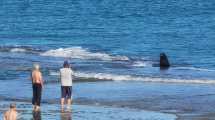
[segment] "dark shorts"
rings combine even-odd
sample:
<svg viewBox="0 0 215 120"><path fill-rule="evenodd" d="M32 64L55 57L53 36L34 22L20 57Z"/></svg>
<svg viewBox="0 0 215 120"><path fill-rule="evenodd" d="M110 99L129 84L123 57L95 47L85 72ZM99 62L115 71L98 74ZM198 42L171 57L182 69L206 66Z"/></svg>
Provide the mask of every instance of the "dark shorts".
<svg viewBox="0 0 215 120"><path fill-rule="evenodd" d="M68 99L72 97L72 86L61 86L61 98L67 98Z"/></svg>
<svg viewBox="0 0 215 120"><path fill-rule="evenodd" d="M42 85L40 84L33 84L33 94L32 103L33 105L37 105L40 106L41 98L42 89Z"/></svg>

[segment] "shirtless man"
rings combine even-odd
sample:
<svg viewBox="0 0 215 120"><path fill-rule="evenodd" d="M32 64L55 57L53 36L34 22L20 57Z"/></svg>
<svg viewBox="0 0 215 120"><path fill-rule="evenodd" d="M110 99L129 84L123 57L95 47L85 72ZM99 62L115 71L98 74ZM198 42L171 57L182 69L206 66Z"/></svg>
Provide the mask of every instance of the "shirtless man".
<svg viewBox="0 0 215 120"><path fill-rule="evenodd" d="M5 112L3 120L17 120L17 114L18 114L16 110L16 105L14 104L10 104L10 109L9 110Z"/></svg>
<svg viewBox="0 0 215 120"><path fill-rule="evenodd" d="M32 80L33 92L33 96L32 103L34 106L33 110L35 111L39 111L40 109L41 96L43 85L42 73L40 72L40 68L39 64L34 64L34 68L32 72Z"/></svg>

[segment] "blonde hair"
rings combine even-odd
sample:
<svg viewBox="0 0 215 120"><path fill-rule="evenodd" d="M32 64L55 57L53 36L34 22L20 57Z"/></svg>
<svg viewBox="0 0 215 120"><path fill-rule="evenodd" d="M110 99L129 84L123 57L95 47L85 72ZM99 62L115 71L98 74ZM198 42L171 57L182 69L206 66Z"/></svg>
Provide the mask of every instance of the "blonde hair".
<svg viewBox="0 0 215 120"><path fill-rule="evenodd" d="M35 70L39 70L40 69L40 65L37 63L36 62L33 66L34 71Z"/></svg>

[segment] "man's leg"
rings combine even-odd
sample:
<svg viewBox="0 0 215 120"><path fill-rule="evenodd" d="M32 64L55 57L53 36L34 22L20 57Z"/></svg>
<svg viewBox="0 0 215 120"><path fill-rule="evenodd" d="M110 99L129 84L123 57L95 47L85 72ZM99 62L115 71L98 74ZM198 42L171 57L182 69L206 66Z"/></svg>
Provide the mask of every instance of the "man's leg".
<svg viewBox="0 0 215 120"><path fill-rule="evenodd" d="M72 101L71 98L68 98L67 101L67 110L70 111L71 111L71 105Z"/></svg>
<svg viewBox="0 0 215 120"><path fill-rule="evenodd" d="M67 104L68 109L70 109L72 102L72 98L71 100L72 96L72 86L69 86L67 90L68 95Z"/></svg>
<svg viewBox="0 0 215 120"><path fill-rule="evenodd" d="M63 110L64 109L65 99L65 87L63 86L61 86L61 109Z"/></svg>
<svg viewBox="0 0 215 120"><path fill-rule="evenodd" d="M33 99L32 97L33 110L34 112L36 109L36 88L34 84L32 88L33 88Z"/></svg>
<svg viewBox="0 0 215 120"><path fill-rule="evenodd" d="M70 98L68 98L67 101L68 106L71 106L72 102L72 99Z"/></svg>
<svg viewBox="0 0 215 120"><path fill-rule="evenodd" d="M35 105L34 103L35 107L34 111L38 111L38 102L39 92L38 94L39 90L39 89L37 85L35 85Z"/></svg>
<svg viewBox="0 0 215 120"><path fill-rule="evenodd" d="M64 106L65 98L61 98L61 110L63 111L64 110Z"/></svg>
<svg viewBox="0 0 215 120"><path fill-rule="evenodd" d="M40 107L41 99L42 90L42 86L38 86L37 91L37 111L40 111Z"/></svg>
<svg viewBox="0 0 215 120"><path fill-rule="evenodd" d="M61 98L61 106L64 106L65 98Z"/></svg>

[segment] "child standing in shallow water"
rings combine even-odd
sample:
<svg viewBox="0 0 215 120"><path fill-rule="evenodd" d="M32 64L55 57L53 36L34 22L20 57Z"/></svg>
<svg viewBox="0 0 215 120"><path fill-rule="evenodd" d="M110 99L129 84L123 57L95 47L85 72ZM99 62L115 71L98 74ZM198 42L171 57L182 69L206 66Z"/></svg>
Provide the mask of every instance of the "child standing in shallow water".
<svg viewBox="0 0 215 120"><path fill-rule="evenodd" d="M3 120L17 120L17 114L18 114L16 110L16 104L10 104L10 109L4 113L4 117Z"/></svg>
<svg viewBox="0 0 215 120"><path fill-rule="evenodd" d="M34 106L33 110L35 111L39 111L40 109L41 96L42 92L43 84L42 73L40 72L40 68L39 64L34 64L34 68L32 72L32 82L33 92L33 96L32 103Z"/></svg>

